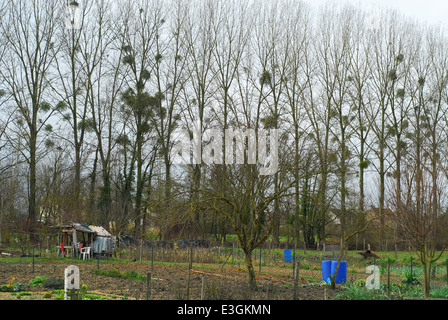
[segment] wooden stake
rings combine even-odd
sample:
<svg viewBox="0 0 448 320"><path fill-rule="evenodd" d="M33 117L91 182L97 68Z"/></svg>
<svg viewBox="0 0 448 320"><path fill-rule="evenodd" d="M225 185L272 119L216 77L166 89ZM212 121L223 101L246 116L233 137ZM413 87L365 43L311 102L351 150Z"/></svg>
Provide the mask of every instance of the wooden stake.
<svg viewBox="0 0 448 320"><path fill-rule="evenodd" d="M390 298L391 291L390 290L390 258L388 258L387 267L388 280L387 281L387 294Z"/></svg>
<svg viewBox="0 0 448 320"><path fill-rule="evenodd" d="M150 300L151 292L151 272L147 272L147 285L146 300Z"/></svg>
<svg viewBox="0 0 448 320"><path fill-rule="evenodd" d="M205 278L203 275L201 278L202 282L201 291L201 300L204 300L204 292L205 282Z"/></svg>
<svg viewBox="0 0 448 320"><path fill-rule="evenodd" d="M188 270L187 288L187 298L185 299L189 300L190 283L191 277L192 264L193 256L193 247L191 247L190 260L190 262Z"/></svg>
<svg viewBox="0 0 448 320"><path fill-rule="evenodd" d="M298 286L299 274L299 270L300 262L298 261L297 260L296 264L294 276L294 300L297 300L298 298Z"/></svg>

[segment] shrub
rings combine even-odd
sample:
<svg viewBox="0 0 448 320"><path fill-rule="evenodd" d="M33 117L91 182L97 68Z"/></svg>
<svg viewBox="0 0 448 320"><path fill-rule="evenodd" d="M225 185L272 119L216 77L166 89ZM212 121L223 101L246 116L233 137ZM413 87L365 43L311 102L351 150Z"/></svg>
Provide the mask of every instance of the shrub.
<svg viewBox="0 0 448 320"><path fill-rule="evenodd" d="M402 282L404 283L402 284L412 285L410 286L419 285L421 284L420 282L415 275L416 274L406 273L405 274L405 278Z"/></svg>
<svg viewBox="0 0 448 320"><path fill-rule="evenodd" d="M8 283L10 284L0 286L0 292L16 292L20 291L23 284L19 282L15 283L10 282L12 283Z"/></svg>
<svg viewBox="0 0 448 320"><path fill-rule="evenodd" d="M59 278L47 278L42 284L43 287L53 289L64 289L64 280Z"/></svg>
<svg viewBox="0 0 448 320"><path fill-rule="evenodd" d="M39 276L38 276L34 278L30 281L29 285L30 284L32 286L42 286L45 281L47 280L47 277Z"/></svg>

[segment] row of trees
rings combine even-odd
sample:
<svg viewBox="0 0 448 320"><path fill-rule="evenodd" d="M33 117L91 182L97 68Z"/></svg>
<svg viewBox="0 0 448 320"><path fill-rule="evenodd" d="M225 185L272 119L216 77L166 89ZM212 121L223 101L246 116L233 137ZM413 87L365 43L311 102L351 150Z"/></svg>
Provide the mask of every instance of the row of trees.
<svg viewBox="0 0 448 320"><path fill-rule="evenodd" d="M247 256L250 279L255 283L251 259L251 251L270 237L276 245L285 234L312 246L336 235L326 234L330 211L336 214L340 227L337 237L346 241L371 226L372 217L379 219L380 244L389 236L387 226L393 226L394 234L412 242L430 262L435 259L436 235L440 236L446 209L447 147L447 109L448 51L443 30L433 26L421 25L392 11L366 11L350 5L311 7L300 1L167 0L163 1L81 1L64 4L55 0L5 0L0 5L0 210L1 234L4 241L7 223L43 220L52 224L79 220L109 226L113 233L132 233L142 238L149 230L164 239L172 236L205 237L235 233ZM193 133L193 123L199 124L199 131L234 129L279 129L278 158L270 148L271 162L278 161L278 170L273 175L260 175L261 164L204 164L192 162L177 166L172 161L177 129L186 128ZM203 151L208 150L213 141L201 140ZM68 15L69 4L78 15ZM373 206L373 216L366 213Z"/></svg>

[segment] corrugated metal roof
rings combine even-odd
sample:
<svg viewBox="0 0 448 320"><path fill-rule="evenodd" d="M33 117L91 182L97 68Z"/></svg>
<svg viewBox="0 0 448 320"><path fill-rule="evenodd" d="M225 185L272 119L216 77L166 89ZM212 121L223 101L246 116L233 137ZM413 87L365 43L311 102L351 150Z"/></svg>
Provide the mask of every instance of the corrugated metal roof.
<svg viewBox="0 0 448 320"><path fill-rule="evenodd" d="M91 230L87 225L78 223L73 223L73 227L78 231L84 232L88 232L91 233L95 231Z"/></svg>
<svg viewBox="0 0 448 320"><path fill-rule="evenodd" d="M90 225L89 228L98 235L100 236L111 237L112 235L106 230L102 227L100 226L96 226Z"/></svg>
<svg viewBox="0 0 448 320"><path fill-rule="evenodd" d="M73 223L66 225L54 226L51 228L58 228L62 230L62 232L71 232L70 229L74 229L81 232L94 233L99 236L108 237L112 237L112 236L107 230L100 226L96 226L90 225L90 226L84 223Z"/></svg>

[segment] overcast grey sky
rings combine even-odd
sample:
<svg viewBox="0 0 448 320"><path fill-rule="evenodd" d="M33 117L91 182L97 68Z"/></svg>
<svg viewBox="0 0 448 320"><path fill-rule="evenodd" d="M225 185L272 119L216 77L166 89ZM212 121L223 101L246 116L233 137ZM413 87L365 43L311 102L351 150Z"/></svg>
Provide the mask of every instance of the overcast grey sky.
<svg viewBox="0 0 448 320"><path fill-rule="evenodd" d="M347 2L355 4L360 4L368 8L373 6L377 6L396 9L405 15L418 19L419 21L426 22L430 24L439 24L446 28L448 27L448 0L331 0L334 2ZM313 5L320 5L328 2L328 0L304 0Z"/></svg>

